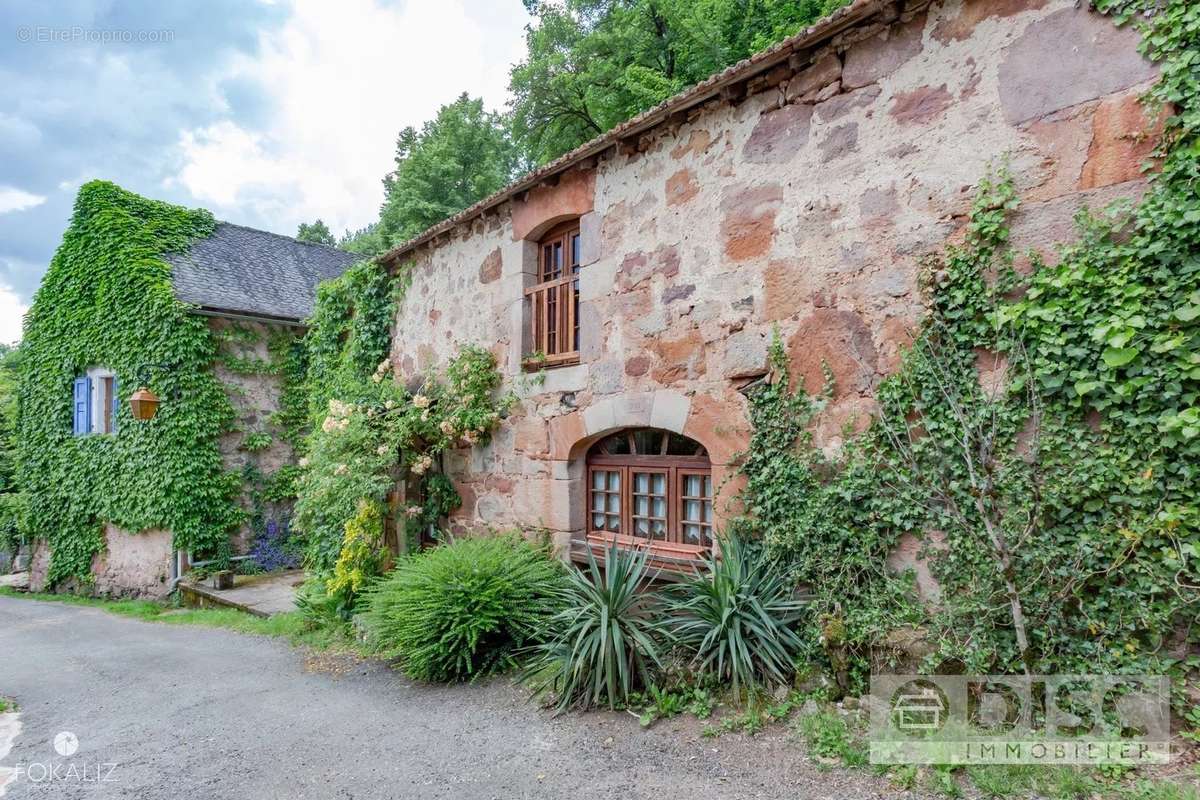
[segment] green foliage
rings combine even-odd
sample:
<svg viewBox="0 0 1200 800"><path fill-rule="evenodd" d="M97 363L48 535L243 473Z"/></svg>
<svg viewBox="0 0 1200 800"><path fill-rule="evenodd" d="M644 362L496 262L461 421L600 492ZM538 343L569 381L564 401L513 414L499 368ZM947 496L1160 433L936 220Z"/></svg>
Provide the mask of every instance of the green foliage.
<svg viewBox="0 0 1200 800"><path fill-rule="evenodd" d="M607 551L603 570L589 554L589 570L571 569L558 601L560 608L545 624L544 641L535 648L523 676L538 693L554 692L559 712L574 707L585 709L604 704L611 708L629 703L632 692L639 686L650 686L651 669L663 667L660 652L667 631L661 617L661 599L648 588L647 554L611 546Z"/></svg>
<svg viewBox="0 0 1200 800"><path fill-rule="evenodd" d="M174 295L164 254L179 251L214 229L211 215L140 198L109 183L96 181L80 188L72 219L27 316L20 366L18 465L29 500L29 534L49 541L52 554L49 580L88 576L93 555L102 549L101 520L129 530L172 529L176 545L202 556L215 554L244 515L234 502L238 478L224 472L217 442L232 422L232 409L211 368L218 351L205 318L196 316ZM145 422L133 421L126 402L120 404L115 435L72 436L71 427L72 380L91 366L105 366L116 372L123 401L139 384L139 375L148 364L169 364L170 368L146 373L147 385L164 400L155 419Z"/></svg>
<svg viewBox="0 0 1200 800"><path fill-rule="evenodd" d="M383 522L383 507L377 502L363 498L359 503L357 512L345 525L345 532L332 577L327 586L327 592L331 595L342 595L353 596L365 588L369 580L381 573L388 554L383 544L384 527Z"/></svg>
<svg viewBox="0 0 1200 800"><path fill-rule="evenodd" d="M8 492L0 494L0 553L15 553L19 546L25 542L28 528L28 496L23 492Z"/></svg>
<svg viewBox="0 0 1200 800"><path fill-rule="evenodd" d="M562 570L546 551L513 534L459 540L404 559L370 592L365 620L369 638L384 656L399 658L405 672L416 679L428 681L455 681L483 676L514 666L516 652L534 641L552 607L562 581Z"/></svg>
<svg viewBox="0 0 1200 800"><path fill-rule="evenodd" d="M393 283L386 269L372 261L366 260L354 265L337 278L319 283L317 296L305 341L306 390L309 420L312 425L320 425L328 403L332 398L356 403L360 395L370 395L370 388L366 381L380 363L386 359L389 351L391 330L396 311L396 297Z"/></svg>
<svg viewBox="0 0 1200 800"><path fill-rule="evenodd" d="M1163 66L1150 101L1172 105L1157 176L1139 206L1080 218L1080 241L1062 249L1058 263L1021 280L1013 271L1006 219L1018 200L1004 169L982 181L963 245L952 247L926 271L930 313L900 370L879 388L880 418L867 434L850 443L837 462L813 449L806 429L822 402L791 391L780 345L773 348L774 380L749 400L754 433L745 467L748 479L746 531L761 533L771 554L790 562L795 578L812 586L821 613L807 637L822 642L834 668L844 658L857 676L866 673L868 651L901 624L922 627L936 648L926 666L949 662L972 672L1010 671L1029 666L1043 672L1165 672L1171 665L1160 653L1163 638L1196 615L1200 594L1200 513L1193 496L1200 447L1200 286L1200 94L1194 53L1200 51L1200 8L1184 1L1104 3L1123 17L1134 11L1145 30L1143 51ZM946 543L925 553L942 588L941 602L932 608L912 604L904 580L887 574L886 557L901 534L941 530ZM982 387L977 362L982 352L1000 360L1006 380L998 390ZM1012 599L1023 607L1029 642L1028 662L1022 657Z"/></svg>
<svg viewBox="0 0 1200 800"><path fill-rule="evenodd" d="M401 466L408 468L414 489L425 491L426 503L408 509L410 525L431 524L457 506L459 498L448 481L433 479L436 458L449 447L484 444L499 421L505 401L492 398L501 380L491 352L468 345L447 366L444 377L431 373L419 394L411 395L391 379L383 380L388 364L382 361L370 379L344 382L357 403L331 399L326 403L327 415L310 438L308 454L301 462L305 470L298 487L295 526L309 538L307 565L320 574L332 569L341 547L345 523L355 515L362 498L382 503L397 480Z"/></svg>
<svg viewBox="0 0 1200 800"><path fill-rule="evenodd" d="M331 247L336 245L336 241L332 233L326 224L322 220L318 218L314 223L301 223L298 228L295 238L300 241L316 244L326 245Z"/></svg>
<svg viewBox="0 0 1200 800"><path fill-rule="evenodd" d="M673 594L669 607L669 623L675 641L692 656L692 663L702 672L731 683L735 697L761 686L785 684L790 681L802 642L792 627L801 614L802 604L794 598L794 583L767 555L765 550L737 536L723 538L719 544L720 558L710 561L707 571L680 585Z"/></svg>
<svg viewBox="0 0 1200 800"><path fill-rule="evenodd" d="M819 759L830 759L839 761L849 766L863 766L867 760L865 749L854 733L845 719L832 711L824 711L800 717L797 728L808 748L808 752Z"/></svg>
<svg viewBox="0 0 1200 800"><path fill-rule="evenodd" d="M513 136L532 163L545 163L734 63L790 35L846 3L842 0L634 0L616 3L605 0L569 0L565 3L527 3L538 19L527 31L527 57L512 69L510 87L513 98Z"/></svg>
<svg viewBox="0 0 1200 800"><path fill-rule="evenodd" d="M269 448L275 440L270 433L263 431L256 431L248 434L244 437L241 446L245 450L249 452L260 452Z"/></svg>
<svg viewBox="0 0 1200 800"><path fill-rule="evenodd" d="M28 505L27 496L17 490L16 472L17 450L17 395L19 351L17 347L0 343L0 552L14 552L23 541Z"/></svg>
<svg viewBox="0 0 1200 800"><path fill-rule="evenodd" d="M516 158L501 117L484 110L482 99L473 99L464 93L452 103L442 106L433 120L426 122L420 132L411 127L401 130L397 141L395 170L384 178L385 198L377 231L388 247L399 244L500 189L515 176Z"/></svg>

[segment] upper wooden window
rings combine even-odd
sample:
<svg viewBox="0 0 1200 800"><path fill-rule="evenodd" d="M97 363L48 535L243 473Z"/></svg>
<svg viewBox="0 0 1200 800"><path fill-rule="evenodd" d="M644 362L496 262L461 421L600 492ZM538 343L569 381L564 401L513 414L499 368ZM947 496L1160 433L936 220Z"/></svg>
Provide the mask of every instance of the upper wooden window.
<svg viewBox="0 0 1200 800"><path fill-rule="evenodd" d="M525 290L531 324L531 364L551 366L577 363L579 358L579 275L581 244L578 220L555 227L538 243L538 283Z"/></svg>
<svg viewBox="0 0 1200 800"><path fill-rule="evenodd" d="M682 551L702 552L713 547L713 488L710 462L703 446L687 437L656 429L633 429L613 434L594 445L588 455L588 530L592 534L630 538L633 543L675 545Z"/></svg>

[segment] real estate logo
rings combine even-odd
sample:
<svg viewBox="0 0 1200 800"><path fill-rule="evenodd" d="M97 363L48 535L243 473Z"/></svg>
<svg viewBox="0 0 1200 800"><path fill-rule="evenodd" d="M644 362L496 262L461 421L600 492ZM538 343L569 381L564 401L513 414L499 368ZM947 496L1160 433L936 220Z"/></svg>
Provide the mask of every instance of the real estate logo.
<svg viewBox="0 0 1200 800"><path fill-rule="evenodd" d="M873 675L871 681L870 761L879 764L985 764L989 763L1124 764L1165 763L1169 758L1169 683L1162 676L1090 675L1007 676Z"/></svg>

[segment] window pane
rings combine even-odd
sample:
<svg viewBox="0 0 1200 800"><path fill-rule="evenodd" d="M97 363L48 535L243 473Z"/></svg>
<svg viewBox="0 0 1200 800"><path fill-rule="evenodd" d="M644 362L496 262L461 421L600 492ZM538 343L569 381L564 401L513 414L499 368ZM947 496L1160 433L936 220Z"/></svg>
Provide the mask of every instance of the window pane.
<svg viewBox="0 0 1200 800"><path fill-rule="evenodd" d="M592 514L592 526L593 530L604 530L605 524L605 514Z"/></svg>
<svg viewBox="0 0 1200 800"><path fill-rule="evenodd" d="M711 476L704 476L704 488L703 497L712 497L712 485Z"/></svg>
<svg viewBox="0 0 1200 800"><path fill-rule="evenodd" d="M603 471L597 470L592 473L592 488L598 490L603 490L605 487L606 473Z"/></svg>
<svg viewBox="0 0 1200 800"><path fill-rule="evenodd" d="M685 543L692 544L700 544L701 542L700 526L696 525L688 524L683 526L683 534Z"/></svg>
<svg viewBox="0 0 1200 800"><path fill-rule="evenodd" d="M608 516L608 530L614 532L619 532L620 528L620 523L619 516Z"/></svg>
<svg viewBox="0 0 1200 800"><path fill-rule="evenodd" d="M573 267L580 263L580 238L579 234L573 234L571 237L571 263Z"/></svg>
<svg viewBox="0 0 1200 800"><path fill-rule="evenodd" d="M634 536L647 537L649 533L649 525L647 520L644 519L634 520Z"/></svg>
<svg viewBox="0 0 1200 800"><path fill-rule="evenodd" d="M695 497L700 496L701 485L701 476L697 475L683 475L683 481L682 494L685 496Z"/></svg>
<svg viewBox="0 0 1200 800"><path fill-rule="evenodd" d="M688 500L684 502L683 516L686 521L703 521L703 516L702 501L694 500Z"/></svg>
<svg viewBox="0 0 1200 800"><path fill-rule="evenodd" d="M620 491L620 473L616 471L608 472L608 487L609 491Z"/></svg>
<svg viewBox="0 0 1200 800"><path fill-rule="evenodd" d="M712 519L712 505L711 501L705 501L704 506L704 521L711 523Z"/></svg>
<svg viewBox="0 0 1200 800"><path fill-rule="evenodd" d="M593 493L592 498L592 502L591 509L597 511L604 511L606 502L604 493Z"/></svg>
<svg viewBox="0 0 1200 800"><path fill-rule="evenodd" d="M649 499L643 495L635 495L634 500L634 514L638 516L644 517L648 515L649 507Z"/></svg>
<svg viewBox="0 0 1200 800"><path fill-rule="evenodd" d="M620 495L612 494L607 495L608 501L608 511L611 513L619 513L620 509Z"/></svg>
<svg viewBox="0 0 1200 800"><path fill-rule="evenodd" d="M658 474L652 474L652 493L658 495L666 495L666 474L656 473Z"/></svg>
<svg viewBox="0 0 1200 800"><path fill-rule="evenodd" d="M665 518L667 515L666 497L661 497L659 498L654 498L652 506L652 516L656 517Z"/></svg>
<svg viewBox="0 0 1200 800"><path fill-rule="evenodd" d="M634 473L634 492L644 494L648 491L650 476L646 473Z"/></svg>
<svg viewBox="0 0 1200 800"><path fill-rule="evenodd" d="M665 539L666 533L665 522L661 521L653 521L651 524L651 536L653 539L660 540Z"/></svg>

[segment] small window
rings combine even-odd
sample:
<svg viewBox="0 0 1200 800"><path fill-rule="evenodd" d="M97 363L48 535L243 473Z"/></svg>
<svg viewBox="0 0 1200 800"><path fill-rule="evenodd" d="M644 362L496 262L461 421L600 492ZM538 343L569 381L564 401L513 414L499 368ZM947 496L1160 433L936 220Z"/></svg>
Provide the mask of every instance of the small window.
<svg viewBox="0 0 1200 800"><path fill-rule="evenodd" d="M118 383L115 373L105 368L90 368L85 375L75 378L73 384L72 433L77 436L95 433L100 434L111 434L117 432L117 413L119 408Z"/></svg>
<svg viewBox="0 0 1200 800"><path fill-rule="evenodd" d="M657 429L636 429L618 432L593 445L588 455L588 523L590 532L596 534L615 534L641 540L695 547L697 552L713 548L713 487L710 462L703 446L687 437Z"/></svg>
<svg viewBox="0 0 1200 800"><path fill-rule="evenodd" d="M579 362L579 275L581 252L580 228L576 220L553 229L538 244L538 283L525 291L529 309L531 341L531 365L557 366Z"/></svg>

